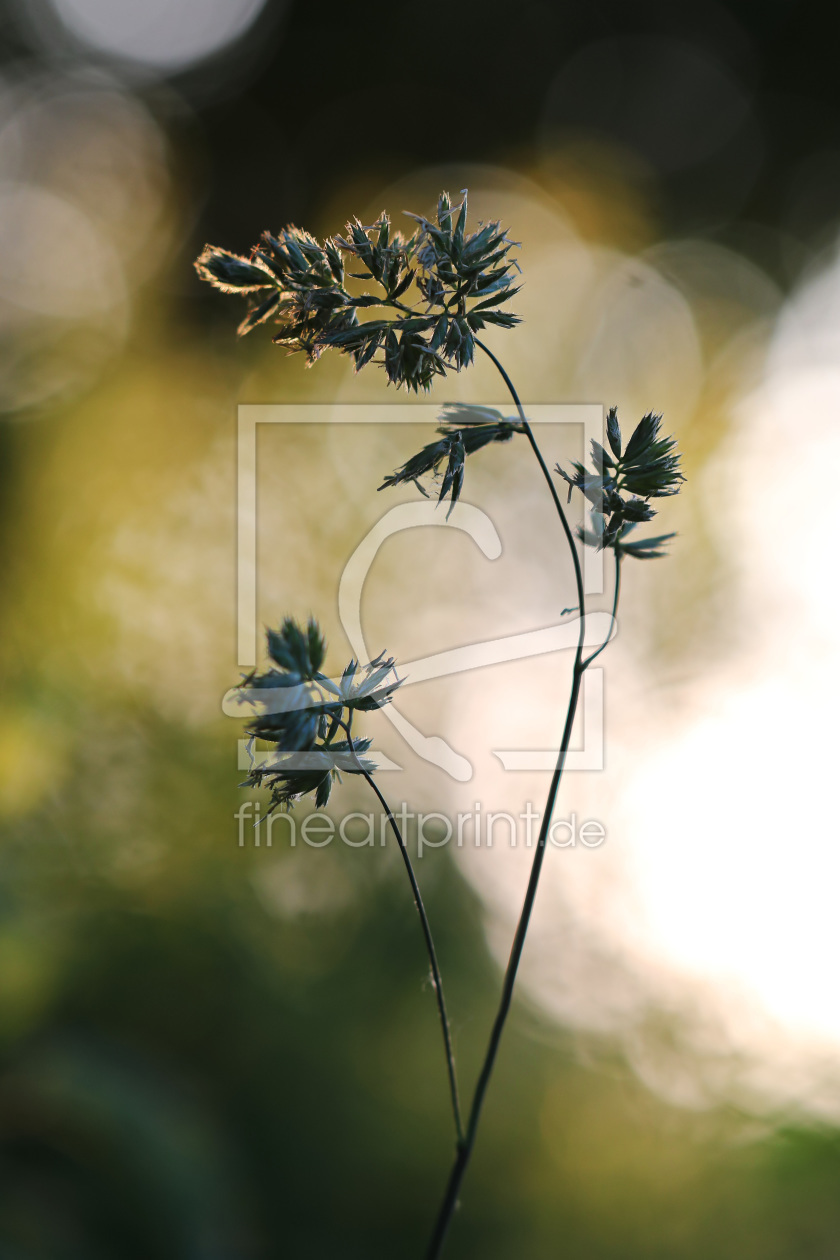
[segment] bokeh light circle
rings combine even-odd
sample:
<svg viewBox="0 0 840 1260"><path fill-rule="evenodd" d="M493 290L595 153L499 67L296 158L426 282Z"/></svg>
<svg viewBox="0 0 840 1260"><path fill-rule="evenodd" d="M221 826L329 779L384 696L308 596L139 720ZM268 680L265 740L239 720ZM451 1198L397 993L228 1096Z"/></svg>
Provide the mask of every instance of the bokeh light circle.
<svg viewBox="0 0 840 1260"><path fill-rule="evenodd" d="M130 0L50 0L52 9L68 33L88 48L104 55L168 72L182 70L206 59L246 33L264 8L265 0L145 0L142 5Z"/></svg>

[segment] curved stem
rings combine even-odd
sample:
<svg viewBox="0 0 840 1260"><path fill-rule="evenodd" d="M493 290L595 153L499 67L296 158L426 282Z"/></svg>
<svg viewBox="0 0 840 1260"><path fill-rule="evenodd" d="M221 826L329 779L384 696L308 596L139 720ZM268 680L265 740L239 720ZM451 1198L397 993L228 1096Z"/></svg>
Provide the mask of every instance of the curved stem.
<svg viewBox="0 0 840 1260"><path fill-rule="evenodd" d="M472 1103L465 1139L457 1153L427 1255L428 1260L438 1260L457 1204L461 1184L473 1150L483 1105L512 999L516 977L535 901L546 848L547 836L567 754L583 674L585 667L576 660L572 687L558 760L553 775L525 897L514 937L509 960L504 977L500 1002Z"/></svg>
<svg viewBox="0 0 840 1260"><path fill-rule="evenodd" d="M573 560L579 608L582 622L585 614L582 571L576 545L561 501L558 495L554 481L541 453L517 393L509 376L501 363L485 344L476 337L476 344L495 365L506 385L516 406L524 432L528 439L546 482L564 531Z"/></svg>
<svg viewBox="0 0 840 1260"><path fill-rule="evenodd" d="M614 551L615 561L615 568L614 591L611 613L611 624L609 633L603 643L583 661L583 668L586 669L606 647L610 641L620 595L621 579L621 556L618 551Z"/></svg>
<svg viewBox="0 0 840 1260"><path fill-rule="evenodd" d="M476 338L476 343L494 363L506 384L517 408L524 429L549 488L573 558L580 615L572 684L556 766L552 776L528 884L503 981L501 998L473 1098L464 1141L459 1145L427 1254L427 1260L437 1260L441 1253L457 1204L461 1185L474 1147L483 1106L511 1003L517 974L535 902L546 849L547 837L566 760L584 672L589 662L582 661L585 630L585 602L580 561L564 509L513 384L501 363L485 345Z"/></svg>
<svg viewBox="0 0 840 1260"><path fill-rule="evenodd" d="M339 725L346 733L349 750L361 774L378 799L387 817L405 865L420 920L430 966L442 1032L456 1136L456 1149L460 1150L464 1140L464 1132L462 1120L450 1028L446 1008L442 980L430 926L410 856L392 810L372 776L363 766L354 747L351 731L353 714L351 709L347 723L339 720Z"/></svg>
<svg viewBox="0 0 840 1260"><path fill-rule="evenodd" d="M460 1149L464 1141L464 1131L462 1122L450 1028L446 1008L442 981L430 927L410 857L392 811L371 775L363 770L363 775L382 805L398 844L408 875L421 924L430 965L440 1020L444 1044L452 1107L457 1139L457 1148Z"/></svg>
<svg viewBox="0 0 840 1260"><path fill-rule="evenodd" d="M553 811L565 764L583 676L586 670L610 642L609 634L604 642L586 658L582 658L582 642L579 641L573 673L573 681L558 758L550 787L524 902L516 930L504 979L501 998L485 1058L475 1091L465 1139L458 1149L427 1256L429 1260L438 1260L457 1204L459 1191L475 1142L480 1116L512 998L516 977L535 900ZM615 618L620 595L621 556L615 553L615 580L611 617Z"/></svg>

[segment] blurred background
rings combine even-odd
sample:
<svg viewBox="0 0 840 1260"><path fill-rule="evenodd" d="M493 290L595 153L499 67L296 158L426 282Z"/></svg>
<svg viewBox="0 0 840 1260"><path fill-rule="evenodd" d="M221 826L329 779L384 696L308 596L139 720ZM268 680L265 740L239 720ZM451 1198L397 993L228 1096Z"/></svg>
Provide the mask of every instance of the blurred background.
<svg viewBox="0 0 840 1260"><path fill-rule="evenodd" d="M322 236L383 210L430 212L439 190L469 187L473 219L501 218L521 245L520 328L486 334L528 403L616 403L626 431L648 410L661 411L685 454L686 489L658 519L680 533L668 560L628 566L617 639L604 656L605 768L568 775L556 812L603 823L604 845L551 850L521 979L449 1253L454 1257L818 1258L840 1255L840 947L834 751L840 653L831 468L840 456L840 104L834 43L814 2L503 4L490 0L355 10L328 0L4 0L0 7L0 342L2 597L0 740L0 1254L12 1260L421 1256L452 1155L444 1072L422 946L404 874L391 848L324 847L239 844L238 729L220 703L239 675L236 646L236 405L244 403L411 403L334 355L309 372L260 331L237 342L238 304L200 284L191 263L206 241L245 253L262 231L294 222ZM382 547L364 592L366 641L406 659L554 624L571 599L572 577L529 452L512 443L471 460L464 498L491 515L504 549L491 563L458 528L417 530ZM389 505L374 489L430 436L427 411L409 427L268 425L258 438L258 622L315 612L326 626L335 670L350 656L335 602L342 565ZM571 663L560 653L405 688L399 707L424 733L443 736L471 765L461 783L417 758L378 714L367 728L399 769L381 777L384 790L416 811L541 810L548 775L503 772L496 749L552 747L561 727ZM497 842L436 850L418 863L448 990L464 1093L469 1096L489 1027L530 855ZM439 400L506 404L499 378L485 361L438 387ZM373 806L353 781L334 795L335 816Z"/></svg>

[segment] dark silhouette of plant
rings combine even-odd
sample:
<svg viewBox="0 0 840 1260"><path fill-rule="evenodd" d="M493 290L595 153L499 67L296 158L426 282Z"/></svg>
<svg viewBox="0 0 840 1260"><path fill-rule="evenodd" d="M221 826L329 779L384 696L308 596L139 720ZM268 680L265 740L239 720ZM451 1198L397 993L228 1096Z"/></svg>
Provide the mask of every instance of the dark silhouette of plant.
<svg viewBox="0 0 840 1260"><path fill-rule="evenodd" d="M569 700L528 884L502 985L501 998L465 1126L461 1120L449 1030L433 942L408 854L392 813L372 779L374 765L361 759L370 742L351 736L353 712L387 704L399 682L392 659L377 658L361 672L353 660L338 683L320 674L324 642L312 621L305 632L288 620L278 635L269 634L269 653L278 668L247 678L245 694L270 688L282 699L277 709L250 722L251 735L274 742L278 759L252 771L247 783L269 785L274 805L289 806L310 792L319 807L327 803L333 777L341 770L364 775L386 810L409 873L430 959L443 1032L456 1134L454 1161L427 1252L427 1260L437 1260L443 1248L476 1139L483 1106L510 1005L539 882L549 832L585 671L607 646L609 636L589 654L584 653L586 607L578 542L614 554L612 621L618 608L624 559L657 559L674 534L636 538L634 531L657 514L651 501L677 494L683 481L674 439L660 436L661 416L645 414L624 445L615 406L607 414L606 438L609 449L593 440L590 469L575 461L570 474L558 465L555 471L568 487L568 500L577 489L589 504L589 526L573 531L515 388L500 360L476 335L487 326L512 328L519 318L497 308L517 293L508 255L514 243L496 221L466 233L467 194L454 208L447 193L440 194L435 221L411 214L418 227L410 238L393 232L385 212L372 226L349 223L346 237L329 238L321 245L307 233L289 226L277 238L266 232L247 258L207 245L196 264L200 275L222 291L244 293L251 302L240 335L271 319L280 326L274 341L305 354L310 365L328 347L353 356L357 371L373 360L384 366L389 383L428 392L435 376L470 365L478 348L495 364L516 406L515 418L494 409L460 404L443 408L439 436L384 479L380 489L411 482L425 495L424 476L436 483L438 502L449 499L450 514L462 491L467 459L488 445L522 435L529 442L557 512L573 564L580 619ZM350 294L347 278L375 283L379 293ZM386 313L362 322L358 312L376 308ZM362 271L346 273L344 256Z"/></svg>
<svg viewBox="0 0 840 1260"><path fill-rule="evenodd" d="M253 671L243 679L238 695L239 701L258 710L245 727L252 741L259 739L273 746L269 758L254 765L242 786L270 788L272 810L280 807L289 810L306 796L313 796L316 809L327 806L334 781L342 772L363 776L383 807L401 853L417 908L429 960L442 1032L454 1121L459 1141L463 1132L450 1029L442 982L431 930L410 857L393 813L373 778L377 764L360 756L370 748L371 739L351 735L355 712L372 712L388 704L402 681L397 674L394 660L382 654L363 668L352 658L338 678L333 679L322 672L327 647L317 622L311 617L304 631L292 618L286 618L279 631L267 630L267 650L273 666L262 672Z"/></svg>
<svg viewBox="0 0 840 1260"><path fill-rule="evenodd" d="M308 233L290 225L276 237L266 231L247 259L208 245L195 263L200 275L221 290L250 296L250 309L238 329L241 336L270 319L280 326L274 342L305 354L310 365L329 347L353 356L357 370L373 360L385 367L389 382L415 391L430 389L434 376L468 366L474 358L475 333L488 325L512 327L519 318L495 308L516 293L510 273L516 264L505 260L514 244L496 222L466 236L466 196L455 220L447 193L440 196L437 223L415 215L419 227L409 239L393 231L386 212L369 228L355 220L347 225L345 237L327 238L322 246ZM346 286L349 278L374 283L382 292L352 295ZM398 314L360 322L359 313L378 307ZM411 307L402 300L412 288L417 301ZM362 271L347 273L344 256Z"/></svg>
<svg viewBox="0 0 840 1260"><path fill-rule="evenodd" d="M361 760L358 755L369 750L370 740L348 734L355 711L370 711L387 704L402 680L396 674L393 659L376 658L359 674L359 664L352 659L336 682L320 672L327 647L315 620L310 619L305 631L288 617L279 631L267 631L267 652L275 667L246 676L240 689L239 700L259 708L259 712L246 726L249 735L274 745L274 760L260 764L249 773L247 786L269 785L273 808L290 806L311 793L318 808L327 806L334 778L341 772L367 775L375 770L375 763Z"/></svg>

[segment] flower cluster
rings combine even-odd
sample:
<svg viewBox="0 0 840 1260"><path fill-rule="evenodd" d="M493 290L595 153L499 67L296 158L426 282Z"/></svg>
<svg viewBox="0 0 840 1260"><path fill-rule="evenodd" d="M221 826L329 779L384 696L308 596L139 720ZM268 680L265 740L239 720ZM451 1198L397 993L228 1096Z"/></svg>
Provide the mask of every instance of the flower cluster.
<svg viewBox="0 0 840 1260"><path fill-rule="evenodd" d="M440 480L439 503L449 496L450 504L447 519L459 497L463 486L466 457L493 442L506 442L517 432L523 432L523 426L516 418L503 418L502 413L492 408L455 404L445 405L440 418L443 422L436 431L443 436L437 441L429 444L384 480L379 490L412 481L425 497L429 496L419 478L428 474ZM445 471L438 471L445 460Z"/></svg>
<svg viewBox="0 0 840 1260"><path fill-rule="evenodd" d="M607 436L610 452L593 439L592 444L593 472L577 461L573 464L574 476L570 476L558 464L555 471L568 483L570 500L573 487L579 489L590 503L591 528L577 530L582 542L600 549L613 549L617 557L627 555L642 559L655 558L665 554L661 548L675 535L667 534L628 542L628 537L639 523L651 520L656 513L648 500L677 494L684 479L679 469L679 460L674 439L660 436L661 416L649 413L642 418L623 450L617 410L614 406L607 415Z"/></svg>
<svg viewBox="0 0 840 1260"><path fill-rule="evenodd" d="M489 324L508 328L520 321L514 314L496 309L519 290L511 285L514 263L506 260L514 243L496 221L485 225L469 235L466 231L467 199L465 190L461 206L453 208L446 192L439 197L436 221L410 214L419 226L410 238L393 231L386 212L369 227L355 220L347 225L346 236L328 237L322 245L308 233L290 225L277 236L265 231L247 258L208 244L195 263L200 276L222 292L244 294L251 305L238 330L241 336L270 319L280 327L273 341L305 354L311 365L325 349L334 348L353 357L357 370L372 360L384 366L389 382L415 391L430 389L434 376L469 365L474 358L475 334ZM379 292L354 294L347 287L348 279L375 283ZM389 313L360 321L359 312L378 307ZM344 255L362 270L346 272Z"/></svg>
<svg viewBox="0 0 840 1260"><path fill-rule="evenodd" d="M387 704L402 681L396 674L394 659L382 655L363 668L352 659L339 679L331 679L321 672L327 646L316 622L311 618L305 630L287 618L279 631L268 631L267 648L273 666L260 674L255 671L243 679L238 699L260 710L246 725L246 734L274 745L269 759L253 768L242 786L269 786L273 810L279 806L289 809L304 796L313 794L317 808L327 805L334 780L342 772L371 775L376 764L359 756L370 748L370 739L351 736L354 711L370 711Z"/></svg>

